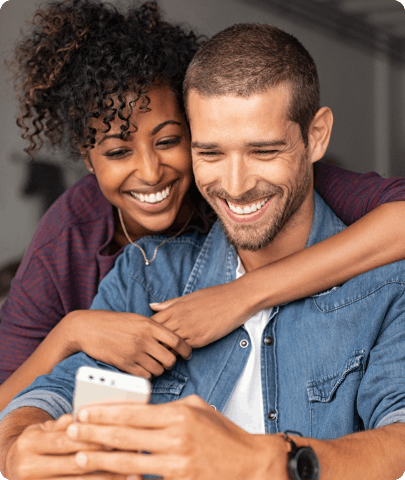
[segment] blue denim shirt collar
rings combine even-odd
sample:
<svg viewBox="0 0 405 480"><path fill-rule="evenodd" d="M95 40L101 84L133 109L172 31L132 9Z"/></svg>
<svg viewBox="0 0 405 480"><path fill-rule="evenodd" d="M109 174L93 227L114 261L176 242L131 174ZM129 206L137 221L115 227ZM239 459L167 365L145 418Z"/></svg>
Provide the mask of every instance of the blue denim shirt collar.
<svg viewBox="0 0 405 480"><path fill-rule="evenodd" d="M183 293L184 295L200 289L219 284L227 283L234 280L236 276L237 261L237 253L234 247L228 243L218 221L217 221L208 235L195 264ZM326 205L317 192L314 191L314 209L312 225L306 246L306 248L319 242L341 231L346 227Z"/></svg>

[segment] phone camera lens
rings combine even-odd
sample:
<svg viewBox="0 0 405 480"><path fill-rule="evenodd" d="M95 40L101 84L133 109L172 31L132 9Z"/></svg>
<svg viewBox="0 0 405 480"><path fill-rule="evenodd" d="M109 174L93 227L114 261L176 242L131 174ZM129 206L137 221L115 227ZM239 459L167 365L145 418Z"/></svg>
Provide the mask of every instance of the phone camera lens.
<svg viewBox="0 0 405 480"><path fill-rule="evenodd" d="M89 379L92 380L93 380L94 377L91 375L89 375Z"/></svg>
<svg viewBox="0 0 405 480"><path fill-rule="evenodd" d="M103 382L106 380L104 378L100 378L100 381Z"/></svg>

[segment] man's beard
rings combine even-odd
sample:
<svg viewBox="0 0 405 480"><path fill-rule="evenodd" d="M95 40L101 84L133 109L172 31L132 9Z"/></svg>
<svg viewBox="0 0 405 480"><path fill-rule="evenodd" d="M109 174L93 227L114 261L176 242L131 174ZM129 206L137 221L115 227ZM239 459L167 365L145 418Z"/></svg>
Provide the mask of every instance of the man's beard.
<svg viewBox="0 0 405 480"><path fill-rule="evenodd" d="M307 196L309 191L312 187L311 172L311 168L307 159L308 156L306 152L301 157L299 170L294 180L292 187L285 193L282 188L276 185L267 183L265 187L260 188L260 186L248 192L238 199L233 199L220 187L215 185L207 189L207 194L209 202L218 215L219 222L228 242L236 248L255 252L271 244L278 234L288 221L295 214L302 204ZM258 220L258 225L250 224L242 224L232 223L232 230L230 230L228 225L223 220L224 215L220 209L216 206L216 197L233 202L237 204L249 204L260 198L267 198L272 196L278 197L280 201L272 216L270 225L262 225ZM287 195L284 205L281 200Z"/></svg>

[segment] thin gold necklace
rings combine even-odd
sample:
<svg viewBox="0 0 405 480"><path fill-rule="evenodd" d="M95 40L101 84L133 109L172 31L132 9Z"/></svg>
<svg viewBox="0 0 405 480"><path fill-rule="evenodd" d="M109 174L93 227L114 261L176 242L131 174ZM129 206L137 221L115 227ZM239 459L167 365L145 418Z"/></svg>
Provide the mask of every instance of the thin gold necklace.
<svg viewBox="0 0 405 480"><path fill-rule="evenodd" d="M176 238L178 236L183 232L189 223L195 211L195 209L192 210L191 214L181 229L175 235L171 237L166 239L162 242L155 248L153 257L149 260L147 259L145 251L138 245L132 241L126 229L121 210L119 208L118 213L121 225L126 238L132 245L138 248L141 252L145 261L145 265L147 266L155 260L158 249L165 243Z"/></svg>

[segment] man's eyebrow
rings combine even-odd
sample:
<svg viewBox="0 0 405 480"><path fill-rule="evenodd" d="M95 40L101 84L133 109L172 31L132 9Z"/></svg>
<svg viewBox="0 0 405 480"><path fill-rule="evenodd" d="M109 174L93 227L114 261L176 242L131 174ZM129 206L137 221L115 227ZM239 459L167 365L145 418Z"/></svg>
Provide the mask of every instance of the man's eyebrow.
<svg viewBox="0 0 405 480"><path fill-rule="evenodd" d="M246 144L244 146L258 148L275 147L286 146L287 142L285 140L279 139L281 140L268 141L264 141L250 142Z"/></svg>
<svg viewBox="0 0 405 480"><path fill-rule="evenodd" d="M194 141L194 142L191 143L191 148L197 148L209 150L211 149L218 148L218 144L214 143L203 143Z"/></svg>
<svg viewBox="0 0 405 480"><path fill-rule="evenodd" d="M268 147L278 147L287 145L287 141L279 139L281 140L265 141L249 142L244 145L247 147L261 148ZM220 146L216 143L207 143L195 141L191 143L191 148L198 148L208 150L214 149Z"/></svg>
<svg viewBox="0 0 405 480"><path fill-rule="evenodd" d="M181 123L173 120L168 120L158 125L151 131L150 136L154 136L155 135L163 128L167 125L177 125L181 126Z"/></svg>

